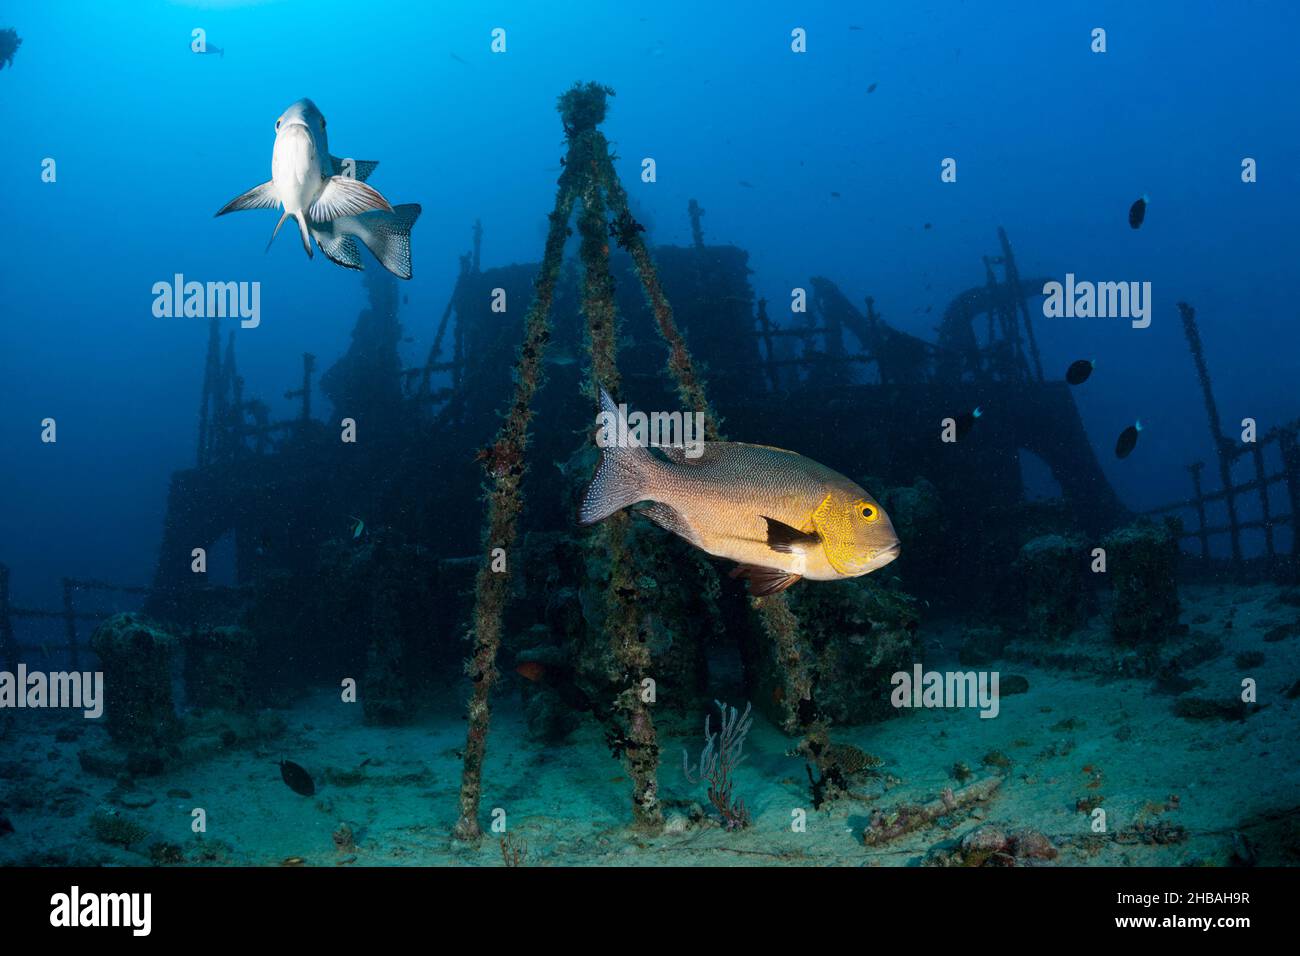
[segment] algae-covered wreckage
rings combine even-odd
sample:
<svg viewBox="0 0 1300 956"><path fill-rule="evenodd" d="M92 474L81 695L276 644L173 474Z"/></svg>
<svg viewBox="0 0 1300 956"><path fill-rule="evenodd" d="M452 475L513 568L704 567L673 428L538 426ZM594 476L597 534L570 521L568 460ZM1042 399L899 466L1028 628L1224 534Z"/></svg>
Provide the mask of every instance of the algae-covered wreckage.
<svg viewBox="0 0 1300 956"><path fill-rule="evenodd" d="M276 732L264 709L296 690L352 676L368 724L414 724L434 696L469 693L454 837L473 843L483 835L483 796L505 785L486 773L493 706L502 693L519 694L529 735L554 744L593 720L626 773L629 822L641 833L660 833L667 814L660 781L663 726L694 728L715 695L709 668L719 653L739 659L744 693L804 764L813 807L860 796L864 780L880 777L880 759L836 737L839 730L899 715L890 680L922 659L925 621L957 616L962 665L1008 659L1168 679L1214 652L1180 628L1178 582L1194 557L1179 553L1178 538L1241 531L1206 525L1206 500L1250 494L1224 471L1225 490L1197 495L1166 510L1201 510L1199 530L1131 515L1109 487L1066 384L1044 376L1030 305L1044 281L1023 279L1004 230L978 284L952 300L932 343L890 326L870 298L856 305L827 277L810 278L807 312L779 323L750 287L745 250L705 243L699 203L691 202L692 245L653 247L635 219L600 126L613 91L585 83L558 100L567 147L541 263L483 268L478 226L424 364L401 367L401 301L395 280L374 268L364 274L368 297L347 350L319 379L330 415L315 414L316 357L303 355L297 417L272 422L266 404L245 394L233 345L212 321L201 394L196 465L173 475L157 570L141 611L101 623L91 644L120 686L108 703L111 745L82 759L88 772L147 774ZM641 407L704 412L708 440L729 437L796 449L878 489L903 539L903 560L872 577L754 599L715 562L644 519L622 513L588 530L575 526L576 504L597 463L592 438L599 385ZM954 770L959 789L872 816L859 842L878 847L996 797L1010 761L988 755L980 781ZM1020 833L957 854L983 859L1050 858L1037 835ZM1284 455L1283 470L1260 478L1286 487L1295 514L1300 473L1294 424L1269 433ZM1044 461L1062 492L1054 501L1026 501L1020 469L1024 452ZM1115 649L1096 665L1072 643L1103 608ZM234 550L234 585L211 586L195 562L227 542ZM1271 529L1293 519L1267 512L1269 566L1242 573L1293 577L1297 552L1275 550ZM165 672L183 658L187 696L209 715L178 719ZM12 660L17 651L5 569L0 568L0 634ZM979 407L980 419L959 441L942 441L944 423ZM718 805L726 830L744 829L750 815L729 796ZM1090 554L1103 545L1116 572L1105 579L1087 572ZM72 582L65 611L77 647ZM564 257L576 229L577 261Z"/></svg>

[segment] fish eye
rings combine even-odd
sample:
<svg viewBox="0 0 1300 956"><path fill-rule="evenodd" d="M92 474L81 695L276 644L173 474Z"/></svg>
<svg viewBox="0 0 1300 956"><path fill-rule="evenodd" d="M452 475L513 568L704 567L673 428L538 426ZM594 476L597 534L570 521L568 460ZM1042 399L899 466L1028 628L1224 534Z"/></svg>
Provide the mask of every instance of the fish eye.
<svg viewBox="0 0 1300 956"><path fill-rule="evenodd" d="M860 509L861 516L868 522L873 522L877 520L879 516L878 509L867 503L863 503Z"/></svg>
<svg viewBox="0 0 1300 956"><path fill-rule="evenodd" d="M275 129L278 131L280 128L281 124L281 120L279 119L278 118L275 124Z"/></svg>
<svg viewBox="0 0 1300 956"><path fill-rule="evenodd" d="M322 130L325 130L326 126L326 121L324 117L322 115L321 120L321 126Z"/></svg>

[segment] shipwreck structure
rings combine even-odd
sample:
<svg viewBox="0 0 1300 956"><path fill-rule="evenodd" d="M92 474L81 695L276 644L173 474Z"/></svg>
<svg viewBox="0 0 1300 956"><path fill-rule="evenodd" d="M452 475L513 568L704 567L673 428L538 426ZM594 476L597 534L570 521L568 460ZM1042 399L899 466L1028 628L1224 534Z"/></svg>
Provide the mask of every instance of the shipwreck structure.
<svg viewBox="0 0 1300 956"><path fill-rule="evenodd" d="M195 463L172 477L156 573L149 586L124 590L191 653L214 655L236 646L242 674L260 675L242 705L283 699L297 687L357 674L368 721L410 721L438 688L468 694L468 723L456 837L476 839L494 693L519 691L531 732L554 740L589 713L629 772L633 823L651 831L660 825L658 724L697 705L708 687L704 644L724 634L740 655L751 701L798 742L818 795L840 774L830 727L886 716L877 676L915 659L920 597L934 606L986 607L1007 589L1032 538L1040 554L1069 566L1073 537L1094 541L1133 518L1107 483L1065 382L1044 376L1030 306L1044 280L1023 278L1006 231L983 262L983 280L952 300L932 342L892 326L870 297L854 303L827 277L809 278L806 313L776 315L752 292L745 249L707 243L699 202L687 207L693 241L685 247L654 245L634 216L600 128L612 90L585 83L558 101L567 149L541 262L484 267L482 229L476 224L424 362L406 368L399 356L405 318L396 280L377 268L363 273L367 298L346 353L319 375L317 357L303 354L286 394L297 414L277 421L239 376L234 336L211 322L198 411ZM884 573L846 587L797 587L785 594L755 600L706 557L644 521L622 513L585 532L574 528L575 503L596 462L591 440L598 384L636 408L704 412L707 436L791 447L880 492L905 541L904 557ZM1242 531L1264 530L1271 570L1300 556L1294 534L1289 557L1272 537L1300 508L1300 461L1295 424L1273 428L1254 449L1223 439L1190 306L1183 315L1209 408L1222 489L1205 493L1194 464L1195 497L1160 510L1199 514L1191 535L1208 563L1210 538L1226 535L1239 562ZM62 620L75 663L79 624L99 616L76 605L78 594L115 585L68 580L63 609L44 611L9 604L9 570L0 565L0 643L9 662L22 648L11 621L43 616ZM1025 501L1020 461L1028 453L1044 461L1061 489L1048 506ZM1089 609L1045 600L1037 615L1043 629L1065 628ZM941 440L945 424L979 407L980 418L957 442ZM861 623L872 640L846 647L834 621ZM558 676L538 684L515 679L507 667L523 665ZM1234 506L1249 495L1263 495L1263 517L1242 518ZM229 578L217 584L206 561L228 554ZM1234 482L1232 465L1253 458L1256 475ZM1206 507L1226 503L1225 524L1212 524ZM1279 449L1281 469L1267 467L1263 448ZM1290 513L1266 494L1284 487Z"/></svg>

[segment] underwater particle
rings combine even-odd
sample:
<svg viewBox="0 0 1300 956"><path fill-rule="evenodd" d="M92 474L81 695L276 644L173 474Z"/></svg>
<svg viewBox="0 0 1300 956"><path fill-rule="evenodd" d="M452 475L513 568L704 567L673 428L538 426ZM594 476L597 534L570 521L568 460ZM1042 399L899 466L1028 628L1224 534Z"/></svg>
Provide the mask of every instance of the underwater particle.
<svg viewBox="0 0 1300 956"><path fill-rule="evenodd" d="M1143 427L1138 420L1132 425L1128 426L1120 433L1115 446L1115 454L1117 458L1122 459L1127 458L1135 448L1139 434Z"/></svg>
<svg viewBox="0 0 1300 956"><path fill-rule="evenodd" d="M349 516L351 522L350 527L350 533L353 540L359 539L365 532L365 524L363 520L354 516Z"/></svg>
<svg viewBox="0 0 1300 956"><path fill-rule="evenodd" d="M841 198L841 193L832 190L830 194L832 198Z"/></svg>
<svg viewBox="0 0 1300 956"><path fill-rule="evenodd" d="M745 188L755 188L753 184L745 180L740 180L739 185Z"/></svg>
<svg viewBox="0 0 1300 956"><path fill-rule="evenodd" d="M932 223L926 221L923 225L923 230L932 230Z"/></svg>
<svg viewBox="0 0 1300 956"><path fill-rule="evenodd" d="M306 860L299 856L291 856L282 860L279 865L285 867L300 867L306 865Z"/></svg>
<svg viewBox="0 0 1300 956"><path fill-rule="evenodd" d="M1081 360L1074 361L1068 368L1066 374L1066 381L1071 385L1080 385L1087 381L1095 367L1095 360Z"/></svg>
<svg viewBox="0 0 1300 956"><path fill-rule="evenodd" d="M975 774L969 766L963 762L956 762L950 770L950 775L960 783L963 783L971 778Z"/></svg>
<svg viewBox="0 0 1300 956"><path fill-rule="evenodd" d="M1144 221L1149 197L1145 194L1132 204L1129 210L1128 219L1130 227L1135 230L1141 227Z"/></svg>
<svg viewBox="0 0 1300 956"><path fill-rule="evenodd" d="M291 761L281 760L279 764L283 781L295 792L304 796L311 796L315 794L315 784L309 773L299 765Z"/></svg>
<svg viewBox="0 0 1300 956"><path fill-rule="evenodd" d="M592 525L629 506L649 502L636 511L705 552L738 562L730 576L748 578L752 597L778 593L803 578L826 581L863 576L890 563L899 555L900 545L895 529L879 503L853 481L796 453L761 445L707 441L684 445L661 446L663 461L649 452L645 436L631 429L625 406L620 406L601 388L600 464L580 507L579 524ZM761 514L759 507L779 514Z"/></svg>
<svg viewBox="0 0 1300 956"><path fill-rule="evenodd" d="M971 430L976 420L981 417L983 413L981 407L977 407L968 413L962 413L955 417L956 437L959 440L965 437Z"/></svg>
<svg viewBox="0 0 1300 956"><path fill-rule="evenodd" d="M867 93L870 94L874 92L877 88L878 84L874 82L869 85L867 89Z"/></svg>

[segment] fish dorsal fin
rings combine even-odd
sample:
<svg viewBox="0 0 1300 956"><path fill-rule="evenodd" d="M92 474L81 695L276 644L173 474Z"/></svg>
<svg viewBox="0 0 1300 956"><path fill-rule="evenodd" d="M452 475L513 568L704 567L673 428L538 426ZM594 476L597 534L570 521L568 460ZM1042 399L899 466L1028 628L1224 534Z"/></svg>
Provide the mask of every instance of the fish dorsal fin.
<svg viewBox="0 0 1300 956"><path fill-rule="evenodd" d="M374 161L352 159L352 178L365 183L379 163ZM345 164L346 159L330 155L332 170L334 175L343 176L347 175Z"/></svg>
<svg viewBox="0 0 1300 956"><path fill-rule="evenodd" d="M731 578L746 578L749 582L751 596L759 597L779 593L800 580L801 576L783 570L747 564L740 564L729 573Z"/></svg>
<svg viewBox="0 0 1300 956"><path fill-rule="evenodd" d="M821 542L819 536L815 531L805 532L767 516L762 516L767 523L767 545L774 551L782 553L804 553Z"/></svg>
<svg viewBox="0 0 1300 956"><path fill-rule="evenodd" d="M697 454L687 455L687 447L682 445L655 445L655 449L671 462L684 465L695 465L708 464L724 460L729 453L733 455L737 449L758 449L793 457L803 457L794 452L773 446L734 442L718 442L706 441L689 447Z"/></svg>
<svg viewBox="0 0 1300 956"><path fill-rule="evenodd" d="M320 195L310 208L309 216L316 223L329 222L345 216L352 216L376 209L392 212L392 207L383 196L371 187L356 179L335 175L329 179Z"/></svg>

